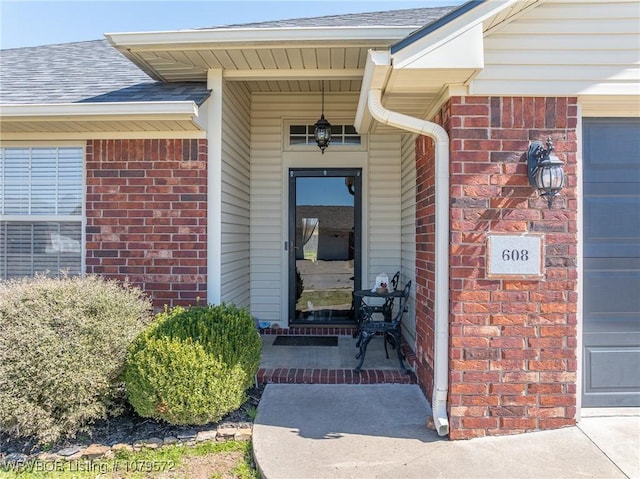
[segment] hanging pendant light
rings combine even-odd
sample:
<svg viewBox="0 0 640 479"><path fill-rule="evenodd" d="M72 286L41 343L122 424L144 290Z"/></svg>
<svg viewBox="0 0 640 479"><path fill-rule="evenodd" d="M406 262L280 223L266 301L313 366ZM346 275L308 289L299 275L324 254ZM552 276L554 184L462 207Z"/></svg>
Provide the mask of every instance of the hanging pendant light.
<svg viewBox="0 0 640 479"><path fill-rule="evenodd" d="M314 127L314 138L318 145L321 150L322 154L324 154L324 151L328 146L331 140L331 124L325 119L324 114L324 81L322 81L322 107L321 116L319 120L315 123Z"/></svg>

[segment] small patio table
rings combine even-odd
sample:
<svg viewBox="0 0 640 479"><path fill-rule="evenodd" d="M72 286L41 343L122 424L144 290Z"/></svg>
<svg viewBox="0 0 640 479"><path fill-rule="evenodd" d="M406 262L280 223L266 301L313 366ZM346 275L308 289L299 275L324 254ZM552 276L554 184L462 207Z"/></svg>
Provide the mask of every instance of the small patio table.
<svg viewBox="0 0 640 479"><path fill-rule="evenodd" d="M354 338L358 336L362 322L372 320L372 314L375 312L381 312L383 316L384 321L389 322L392 318L392 311L393 299L402 297L404 291L400 290L388 290L385 292L378 292L370 289L354 290L355 312L355 316L357 327L353 335ZM385 300L385 304L391 305L391 307L382 308L380 311L374 311L375 308L366 303L366 298L382 298Z"/></svg>
<svg viewBox="0 0 640 479"><path fill-rule="evenodd" d="M385 352L388 360L387 342L396 349L401 370L406 373L407 369L404 364L404 359L401 349L401 322L403 314L408 310L407 305L409 298L412 281L408 281L402 290L395 290L383 292L367 290L361 290L354 292L356 307L357 330L354 336L358 338L356 345L359 349L356 359L360 360L354 371L360 372L363 364L368 344L376 334L381 334L384 340ZM377 297L389 300L381 309L375 306L369 306L364 299ZM380 312L383 316L383 321L375 321L372 317L375 312ZM396 314L393 318L393 301L398 298L399 302Z"/></svg>

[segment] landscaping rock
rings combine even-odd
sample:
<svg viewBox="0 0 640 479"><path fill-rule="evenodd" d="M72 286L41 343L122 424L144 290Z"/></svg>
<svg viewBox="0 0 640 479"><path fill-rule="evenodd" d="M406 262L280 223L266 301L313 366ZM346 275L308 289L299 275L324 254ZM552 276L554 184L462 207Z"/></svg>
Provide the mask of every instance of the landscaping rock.
<svg viewBox="0 0 640 479"><path fill-rule="evenodd" d="M82 458L85 458L91 460L103 458L108 453L111 451L111 447L99 444L92 444L84 450L82 454Z"/></svg>
<svg viewBox="0 0 640 479"><path fill-rule="evenodd" d="M82 451L82 447L78 445L76 445L72 446L66 447L58 451L57 450L57 454L61 456L66 457L72 456Z"/></svg>
<svg viewBox="0 0 640 479"><path fill-rule="evenodd" d="M134 449L137 447L142 447L152 449L156 449L162 446L163 440L156 437L135 441L133 445Z"/></svg>
<svg viewBox="0 0 640 479"><path fill-rule="evenodd" d="M83 456L84 449L82 449L76 453L66 457L65 459L68 461L75 461L80 460Z"/></svg>
<svg viewBox="0 0 640 479"><path fill-rule="evenodd" d="M234 439L238 441L247 441L251 439L252 435L252 428L250 427L239 427L234 435Z"/></svg>
<svg viewBox="0 0 640 479"><path fill-rule="evenodd" d="M250 417L244 408L240 408L225 418L224 422L199 426L172 426L165 423L137 417L131 414L112 418L99 424L88 434L79 436L74 441L78 444L66 445L62 448L44 451L31 441L12 438L0 432L0 464L14 465L36 459L43 461L61 461L88 460L113 457L116 451L139 451L145 448L157 448L173 444L190 448L200 442L215 440L221 441L234 440L250 440L253 423L249 421ZM262 391L258 389L255 393L250 395L252 407L256 408Z"/></svg>
<svg viewBox="0 0 640 479"><path fill-rule="evenodd" d="M177 439L181 442L195 441L197 434L198 433L194 430L195 431L184 431L177 434Z"/></svg>
<svg viewBox="0 0 640 479"><path fill-rule="evenodd" d="M163 444L163 439L162 439L158 437L151 437L145 441L145 447L155 449L161 447Z"/></svg>
<svg viewBox="0 0 640 479"><path fill-rule="evenodd" d="M208 441L215 440L217 435L217 430L207 430L203 431L199 431L196 437L196 442L203 442Z"/></svg>
<svg viewBox="0 0 640 479"><path fill-rule="evenodd" d="M111 447L112 451L118 451L122 450L127 451L133 451L133 449L132 445L123 443L119 443L117 444L116 444Z"/></svg>
<svg viewBox="0 0 640 479"><path fill-rule="evenodd" d="M233 439L238 429L235 425L226 423L228 424L222 424L218 427L217 432L217 440L222 441Z"/></svg>

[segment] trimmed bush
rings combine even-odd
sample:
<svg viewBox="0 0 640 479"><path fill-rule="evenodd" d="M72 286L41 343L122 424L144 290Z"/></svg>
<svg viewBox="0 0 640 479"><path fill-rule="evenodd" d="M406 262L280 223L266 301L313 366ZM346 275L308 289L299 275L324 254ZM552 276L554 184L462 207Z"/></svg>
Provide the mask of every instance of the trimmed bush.
<svg viewBox="0 0 640 479"><path fill-rule="evenodd" d="M259 365L261 350L261 341L253 320L246 310L225 304L214 306L183 308L179 306L158 315L156 322L136 340L131 349L125 377L128 400L140 416L164 420L172 424L203 424L218 421L226 414L240 407L246 399L246 391L252 384Z"/></svg>
<svg viewBox="0 0 640 479"><path fill-rule="evenodd" d="M227 367L224 363L205 351L201 344L193 341L167 337L149 337L145 343L144 348L135 353L127 370L127 388L132 405L139 415L164 420L171 424L204 424L218 420L231 410L239 408L244 401L243 372L238 364L232 368Z"/></svg>
<svg viewBox="0 0 640 479"><path fill-rule="evenodd" d="M138 288L93 276L55 279L40 277L0 282L0 431L16 437L31 438L40 443L52 443L64 437L72 437L94 421L121 412L124 405L123 373L129 348L132 342L152 321L151 303Z"/></svg>

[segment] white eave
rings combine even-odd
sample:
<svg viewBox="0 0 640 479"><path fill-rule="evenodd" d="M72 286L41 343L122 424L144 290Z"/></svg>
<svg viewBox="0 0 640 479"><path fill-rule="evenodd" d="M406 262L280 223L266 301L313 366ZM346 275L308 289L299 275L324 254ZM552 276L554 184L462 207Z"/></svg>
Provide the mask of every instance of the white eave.
<svg viewBox="0 0 640 479"><path fill-rule="evenodd" d="M347 27L290 27L268 28L223 28L169 31L116 33L108 33L104 35L112 45L120 49L132 49L141 50L145 47L155 49L160 46L182 49L186 46L207 49L213 44L222 46L231 44L256 46L256 42L262 45L308 42L348 42L361 41L369 43L372 39L394 41L405 37L421 25L396 27L385 26Z"/></svg>
<svg viewBox="0 0 640 479"><path fill-rule="evenodd" d="M431 119L443 101L453 94L466 96L468 85L485 66L484 49L484 39L488 32L540 1L538 0L499 0L483 1L470 1L436 21L408 35L384 51L370 51L364 73L356 117L356 125L361 133L384 128L379 122L374 121L367 107L370 89L378 89L383 93L382 102L385 108L419 119Z"/></svg>
<svg viewBox="0 0 640 479"><path fill-rule="evenodd" d="M179 135L196 136L204 133L204 129L198 120L198 106L192 101L172 101L168 102L118 102L47 104L22 104L0 105L0 129L3 140L15 134L75 134L78 138L87 137L97 137L103 134L111 134L115 138L159 132Z"/></svg>
<svg viewBox="0 0 640 479"><path fill-rule="evenodd" d="M195 118L198 113L196 104L192 101L174 101L170 102L111 102L87 103L39 104L0 105L0 118L16 118L71 117L76 118L103 117L108 116L112 118L117 117L123 117L130 118L134 117L163 118L169 116L185 118Z"/></svg>
<svg viewBox="0 0 640 479"><path fill-rule="evenodd" d="M527 4L521 0L493 0L487 2L479 1L469 2L441 19L442 25L437 21L413 33L403 40L392 47L392 55L394 68L484 68L483 49L483 33L488 26L483 23L519 2L523 5Z"/></svg>
<svg viewBox="0 0 640 479"><path fill-rule="evenodd" d="M328 80L353 80L358 83L348 83L348 89L358 88L368 48L387 48L421 26L420 25L399 27L379 26L357 27L296 27L274 28L226 28L140 33L111 33L105 35L108 41L125 56L155 80L167 82L204 82L210 69L221 69L228 80L272 81L288 81L287 76L302 77L300 72L307 71L312 78ZM299 91L309 91L308 78L303 78ZM270 91L263 86L255 88L259 91Z"/></svg>

